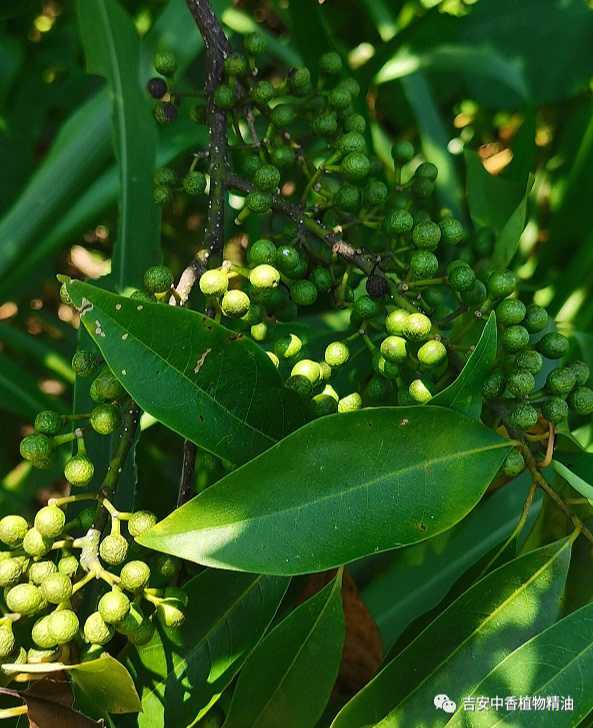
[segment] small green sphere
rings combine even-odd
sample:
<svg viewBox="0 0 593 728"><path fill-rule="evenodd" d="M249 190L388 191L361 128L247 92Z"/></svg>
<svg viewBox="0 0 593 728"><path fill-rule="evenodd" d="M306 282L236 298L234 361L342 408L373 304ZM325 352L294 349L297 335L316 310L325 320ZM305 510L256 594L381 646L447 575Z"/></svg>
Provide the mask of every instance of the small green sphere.
<svg viewBox="0 0 593 728"><path fill-rule="evenodd" d="M380 347L380 352L386 361L392 364L399 364L405 361L407 357L407 347L406 340L400 336L390 335L383 340Z"/></svg>
<svg viewBox="0 0 593 728"><path fill-rule="evenodd" d="M434 183L428 179L415 177L412 183L411 192L413 197L418 200L426 200L431 197L434 191Z"/></svg>
<svg viewBox="0 0 593 728"><path fill-rule="evenodd" d="M432 398L434 390L434 385L427 380L419 378L411 382L408 389L408 392L412 400L416 403L423 404Z"/></svg>
<svg viewBox="0 0 593 728"><path fill-rule="evenodd" d="M447 349L441 341L431 340L422 345L417 352L418 361L425 367L434 367L439 365L445 361L447 357Z"/></svg>
<svg viewBox="0 0 593 728"><path fill-rule="evenodd" d="M441 230L439 226L432 222L427 221L425 222L421 222L414 227L412 233L412 239L415 246L420 249L429 250L434 250L439 244L441 237Z"/></svg>
<svg viewBox="0 0 593 728"><path fill-rule="evenodd" d="M192 196L198 196L204 193L206 189L206 179L204 174L199 171L193 171L186 175L183 180L183 186L185 191Z"/></svg>
<svg viewBox="0 0 593 728"><path fill-rule="evenodd" d="M251 91L251 98L257 103L265 105L275 97L276 93L275 87L268 80L260 80Z"/></svg>
<svg viewBox="0 0 593 728"><path fill-rule="evenodd" d="M309 359L303 359L296 363L292 369L290 376L301 375L307 378L314 387L321 381L322 375L321 369L318 363Z"/></svg>
<svg viewBox="0 0 593 728"><path fill-rule="evenodd" d="M422 179L426 179L433 182L437 179L438 173L438 168L433 163L429 162L424 162L419 165L415 171L415 177Z"/></svg>
<svg viewBox="0 0 593 728"><path fill-rule="evenodd" d="M267 212L270 208L273 201L273 197L271 192L266 191L259 189L253 189L247 196L246 201L246 205L252 212L261 214Z"/></svg>
<svg viewBox="0 0 593 728"><path fill-rule="evenodd" d="M344 413L358 410L362 408L362 398L358 392L354 392L342 398L338 401L338 412Z"/></svg>
<svg viewBox="0 0 593 728"><path fill-rule="evenodd" d="M515 362L517 367L528 370L534 376L541 371L543 364L543 359L540 353L533 350L524 350L518 354Z"/></svg>
<svg viewBox="0 0 593 728"><path fill-rule="evenodd" d="M156 297L151 292L142 289L131 292L130 299L133 300L143 302L153 303L157 301ZM100 402L104 401L104 398L97 394L95 389L95 393L93 393L93 387L95 387L95 381L91 385L91 398L96 402Z"/></svg>
<svg viewBox="0 0 593 728"><path fill-rule="evenodd" d="M158 265L150 267L145 273L143 281L146 289L151 292L161 294L167 292L173 284L173 275L170 269L165 266Z"/></svg>
<svg viewBox="0 0 593 728"><path fill-rule="evenodd" d="M593 390L585 386L581 386L575 388L568 396L567 401L569 406L572 411L579 415L588 415L593 413Z"/></svg>
<svg viewBox="0 0 593 728"><path fill-rule="evenodd" d="M345 185L338 190L334 196L334 204L340 209L346 211L352 211L359 207L361 201L361 197L359 189L353 186Z"/></svg>
<svg viewBox="0 0 593 728"><path fill-rule="evenodd" d="M315 286L320 293L324 293L330 290L333 281L331 273L328 269L321 267L315 267L309 275L309 279Z"/></svg>
<svg viewBox="0 0 593 728"><path fill-rule="evenodd" d="M461 291L460 296L463 303L470 307L480 305L487 299L487 291L486 287L482 281L476 278L472 287L465 290Z"/></svg>
<svg viewBox="0 0 593 728"><path fill-rule="evenodd" d="M415 280L429 279L434 277L438 269L439 263L437 257L431 252L427 250L419 250L413 254L410 263L410 269Z"/></svg>
<svg viewBox="0 0 593 728"><path fill-rule="evenodd" d="M575 382L576 386L582 386L586 384L589 378L590 374L589 368L585 362L578 360L570 362L567 366L573 373L575 377Z"/></svg>
<svg viewBox="0 0 593 728"><path fill-rule="evenodd" d="M514 395L518 397L524 397L533 391L535 387L535 380L532 374L528 370L519 368L511 371L507 376L506 381L506 385L509 391Z"/></svg>
<svg viewBox="0 0 593 728"><path fill-rule="evenodd" d="M203 273L199 280L200 289L204 295L218 298L228 291L228 277L226 271L219 269L212 269Z"/></svg>
<svg viewBox="0 0 593 728"><path fill-rule="evenodd" d="M248 263L252 265L269 264L274 264L276 257L276 247L272 241L267 239L260 239L253 243L253 245L248 248L247 255Z"/></svg>
<svg viewBox="0 0 593 728"><path fill-rule="evenodd" d="M441 238L444 244L450 246L454 246L463 240L464 234L464 229L461 222L453 218L447 218L440 221L438 224L441 231Z"/></svg>
<svg viewBox="0 0 593 728"><path fill-rule="evenodd" d="M504 326L508 326L520 324L526 316L526 306L518 299L507 298L501 301L496 308L496 313L497 321Z"/></svg>
<svg viewBox="0 0 593 728"><path fill-rule="evenodd" d="M119 381L115 376L112 371L105 367L95 380L96 392L105 400L114 400L126 393L125 390Z"/></svg>
<svg viewBox="0 0 593 728"><path fill-rule="evenodd" d="M532 304L527 307L525 317L522 323L531 334L540 332L547 326L549 318L547 311L542 307L535 304Z"/></svg>
<svg viewBox="0 0 593 728"><path fill-rule="evenodd" d="M21 583L11 588L6 595L6 602L9 609L13 612L25 615L30 615L35 613L40 607L42 603L42 596L38 588L34 584Z"/></svg>
<svg viewBox="0 0 593 728"><path fill-rule="evenodd" d="M42 649L52 649L58 644L49 631L49 615L39 618L32 627L31 634L32 639L35 644Z"/></svg>
<svg viewBox="0 0 593 728"><path fill-rule="evenodd" d="M61 415L53 411L47 410L39 413L35 419L35 429L36 433L52 436L58 435L62 429L64 421Z"/></svg>
<svg viewBox="0 0 593 728"><path fill-rule="evenodd" d="M380 351L375 351L372 357L372 366L375 372L383 377L390 379L395 379L399 376L400 372L399 366L388 361L382 356Z"/></svg>
<svg viewBox="0 0 593 728"><path fill-rule="evenodd" d="M115 629L111 624L107 624L99 611L92 612L85 622L83 630L85 640L94 645L105 645L112 639L115 633Z"/></svg>
<svg viewBox="0 0 593 728"><path fill-rule="evenodd" d="M367 295L363 295L358 297L354 303L354 309L359 316L363 319L369 319L378 315L381 310L381 306L379 302L370 296Z"/></svg>
<svg viewBox="0 0 593 728"><path fill-rule="evenodd" d="M367 204L374 206L382 204L385 200L387 198L388 192L386 185L382 182L375 180L367 184L364 190L364 197Z"/></svg>
<svg viewBox="0 0 593 728"><path fill-rule="evenodd" d="M169 628L176 628L181 626L185 620L185 616L183 610L183 604L181 601L174 598L165 598L157 605L156 612L156 616L160 623Z"/></svg>
<svg viewBox="0 0 593 728"><path fill-rule="evenodd" d="M275 166L280 169L287 169L293 166L296 161L296 154L292 147L285 145L281 145L273 148L271 152L271 160L274 165Z"/></svg>
<svg viewBox="0 0 593 728"><path fill-rule="evenodd" d="M263 289L269 289L276 288L280 281L280 273L275 267L265 264L256 266L251 272L249 279L251 284L256 288Z"/></svg>
<svg viewBox="0 0 593 728"><path fill-rule="evenodd" d="M250 327L250 333L254 341L261 342L265 341L267 339L269 332L268 324L265 322L261 322Z"/></svg>
<svg viewBox="0 0 593 728"><path fill-rule="evenodd" d="M100 545L99 553L104 562L110 565L118 565L122 563L126 560L128 549L128 541L120 534L110 534L104 538Z"/></svg>
<svg viewBox="0 0 593 728"><path fill-rule="evenodd" d="M60 609L51 613L48 618L48 631L51 637L55 640L57 644L64 644L72 640L77 635L79 628L79 620L75 613L69 609Z"/></svg>
<svg viewBox="0 0 593 728"><path fill-rule="evenodd" d="M309 405L312 418L317 418L336 413L337 412L338 406L336 399L330 395L325 393L321 393L312 397Z"/></svg>
<svg viewBox="0 0 593 728"><path fill-rule="evenodd" d="M344 154L360 152L365 148L365 140L362 134L355 132L349 132L344 134L338 139L337 146L337 150ZM371 183L369 184L380 184L385 191L382 201L386 198L387 190L383 183Z"/></svg>
<svg viewBox="0 0 593 728"><path fill-rule="evenodd" d="M521 473L525 466L524 458L517 450L512 449L505 459L501 468L501 472L508 477L514 477Z"/></svg>
<svg viewBox="0 0 593 728"><path fill-rule="evenodd" d="M165 51L161 51L155 56L153 62L153 66L158 73L164 76L170 76L177 70L177 62L175 57L172 53Z"/></svg>
<svg viewBox="0 0 593 728"><path fill-rule="evenodd" d="M361 152L348 154L342 161L341 166L341 173L349 180L360 180L367 176L370 170L371 166L369 159Z"/></svg>
<svg viewBox="0 0 593 728"><path fill-rule="evenodd" d="M519 325L515 325L507 328L502 332L501 339L502 344L506 351L513 353L521 350L528 346L529 342L529 334L523 326Z"/></svg>
<svg viewBox="0 0 593 728"><path fill-rule="evenodd" d="M339 367L345 364L349 360L350 352L346 343L342 341L336 341L329 344L326 349L324 357L327 364L332 367Z"/></svg>
<svg viewBox="0 0 593 728"><path fill-rule="evenodd" d="M123 567L120 574L122 588L132 592L141 591L148 583L150 576L150 567L143 561L136 560L126 563Z"/></svg>
<svg viewBox="0 0 593 728"><path fill-rule="evenodd" d="M542 338L536 345L537 350L545 357L551 359L560 359L567 353L569 346L569 341L565 336L559 333L552 332L545 335Z"/></svg>
<svg viewBox="0 0 593 728"><path fill-rule="evenodd" d="M178 574L181 569L182 563L180 559L172 555L161 553L157 553L154 559L154 563L153 564L155 572L164 578L171 579Z"/></svg>
<svg viewBox="0 0 593 728"><path fill-rule="evenodd" d="M153 180L156 186L170 186L176 184L177 180L177 176L174 170L170 168L161 168L156 170L153 174Z"/></svg>
<svg viewBox="0 0 593 728"><path fill-rule="evenodd" d="M397 140L393 145L391 151L392 158L397 165L402 165L408 163L414 156L414 148L411 142L407 140Z"/></svg>
<svg viewBox="0 0 593 728"><path fill-rule="evenodd" d="M27 571L27 575L30 582L38 586L50 575L57 572L58 570L55 564L50 561L43 560L31 563Z"/></svg>
<svg viewBox="0 0 593 728"><path fill-rule="evenodd" d="M28 555L35 557L41 557L48 553L51 547L52 541L44 536L35 528L31 528L24 537L22 547Z"/></svg>
<svg viewBox="0 0 593 728"><path fill-rule="evenodd" d="M51 440L44 434L33 434L27 436L20 441L20 453L23 458L32 463L33 466L40 469L46 469L52 466L56 461L57 452L53 448Z"/></svg>
<svg viewBox="0 0 593 728"><path fill-rule="evenodd" d="M576 384L576 379L572 370L568 367L560 367L549 372L546 381L546 388L549 393L554 395L565 396L569 394L574 388Z"/></svg>
<svg viewBox="0 0 593 728"><path fill-rule="evenodd" d="M313 386L310 380L306 377L300 374L289 376L285 383L286 387L295 391L306 400L312 396Z"/></svg>
<svg viewBox="0 0 593 728"><path fill-rule="evenodd" d="M290 288L290 295L292 299L297 305L306 306L311 305L316 301L318 293L316 286L309 280L305 279L295 281Z"/></svg>
<svg viewBox="0 0 593 728"><path fill-rule="evenodd" d="M58 562L58 566L57 567L59 572L69 577L69 578L73 578L77 572L79 567L79 563L77 558L72 554L63 556Z"/></svg>
<svg viewBox="0 0 593 728"><path fill-rule="evenodd" d="M509 270L495 270L490 276L487 283L489 292L493 298L505 298L513 293L516 288L516 278L514 273Z"/></svg>
<svg viewBox="0 0 593 728"><path fill-rule="evenodd" d="M329 106L333 109L340 111L347 108L351 104L352 98L347 89L338 86L330 91L327 98Z"/></svg>
<svg viewBox="0 0 593 728"><path fill-rule="evenodd" d="M567 402L559 396L551 396L546 398L542 404L541 409L543 417L549 422L553 424L557 424L567 418L569 410Z"/></svg>
<svg viewBox="0 0 593 728"><path fill-rule="evenodd" d="M390 235L402 235L411 231L414 225L414 220L411 214L406 210L396 210L384 218L382 226L384 232Z"/></svg>
<svg viewBox="0 0 593 728"><path fill-rule="evenodd" d="M20 581L23 571L23 565L20 559L12 558L8 558L0 562L0 587L14 586L16 584Z"/></svg>
<svg viewBox="0 0 593 728"><path fill-rule="evenodd" d="M513 407L508 416L509 423L513 428L521 431L530 429L536 425L538 419L537 412L534 407L526 403L519 403Z"/></svg>
<svg viewBox="0 0 593 728"><path fill-rule="evenodd" d="M130 607L130 600L123 592L118 589L114 589L101 597L98 604L98 610L104 621L108 624L118 624L125 618L129 611Z"/></svg>
<svg viewBox="0 0 593 728"><path fill-rule="evenodd" d="M302 350L302 341L296 334L288 334L281 337L274 343L274 351L277 356L282 359L289 359L297 355Z"/></svg>
<svg viewBox="0 0 593 728"><path fill-rule="evenodd" d="M278 104L270 111L270 121L276 128L280 129L288 127L294 119L294 112L291 106L284 104Z"/></svg>
<svg viewBox="0 0 593 728"><path fill-rule="evenodd" d="M403 309L395 309L388 314L385 320L385 325L386 329L389 334L398 335L404 334L407 320L410 314Z"/></svg>
<svg viewBox="0 0 593 728"><path fill-rule="evenodd" d="M250 306L250 301L249 297L244 291L237 289L233 289L226 292L223 297L221 303L221 309L224 315L230 318L240 318L246 314Z"/></svg>
<svg viewBox="0 0 593 728"><path fill-rule="evenodd" d="M366 392L369 399L375 402L379 402L382 401L388 397L392 389L392 385L389 379L375 374L369 381L367 385Z"/></svg>
<svg viewBox="0 0 593 728"><path fill-rule="evenodd" d="M244 42L244 47L247 53L253 56L256 56L264 53L267 47L267 41L262 35L256 32L252 32L245 37Z"/></svg>
<svg viewBox="0 0 593 728"><path fill-rule="evenodd" d="M299 263L300 259L299 253L293 246L283 245L278 248L275 252L275 258L273 262L278 269L283 273L290 276Z"/></svg>
<svg viewBox="0 0 593 728"><path fill-rule="evenodd" d="M105 403L97 405L92 411L89 420L93 429L98 433L102 435L109 435L115 432L121 426L121 413L117 406L110 403Z"/></svg>
<svg viewBox="0 0 593 728"><path fill-rule="evenodd" d="M265 191L272 191L276 190L280 182L280 173L278 169L272 165L268 164L264 164L255 172L254 180L259 189Z"/></svg>
<svg viewBox="0 0 593 728"><path fill-rule="evenodd" d="M0 521L0 540L5 544L11 548L15 548L21 544L29 528L27 522L22 516L16 515L4 516Z"/></svg>
<svg viewBox="0 0 593 728"><path fill-rule="evenodd" d="M230 85L222 84L215 89L212 97L215 105L222 110L229 110L235 105L237 98L234 89Z"/></svg>
<svg viewBox="0 0 593 728"><path fill-rule="evenodd" d="M58 604L71 598L72 592L72 584L69 578L63 574L58 572L49 575L44 579L39 588L44 599L53 604Z"/></svg>
<svg viewBox="0 0 593 728"><path fill-rule="evenodd" d="M463 264L448 270L447 276L450 287L455 291L460 292L471 290L475 284L476 278L475 274L472 268L468 265Z"/></svg>
<svg viewBox="0 0 593 728"><path fill-rule="evenodd" d="M426 315L419 313L412 313L414 314L409 314L406 320L403 332L406 338L412 341L423 341L429 337L432 325L430 320Z"/></svg>
<svg viewBox="0 0 593 728"><path fill-rule="evenodd" d="M153 197L154 203L160 206L165 206L170 205L174 198L174 193L169 187L165 186L155 186L153 193Z"/></svg>
<svg viewBox="0 0 593 728"><path fill-rule="evenodd" d="M66 521L66 517L64 511L55 505L42 507L36 514L34 521L34 526L41 535L47 538L55 538L63 532Z"/></svg>
<svg viewBox="0 0 593 728"><path fill-rule="evenodd" d="M322 74L330 76L331 75L337 75L342 70L342 61L339 55L335 52L326 52L319 58L319 68Z"/></svg>
<svg viewBox="0 0 593 728"><path fill-rule="evenodd" d="M483 386L482 391L484 398L489 400L501 397L504 391L506 382L503 372L500 370L494 370L486 380Z"/></svg>
<svg viewBox="0 0 593 728"><path fill-rule="evenodd" d="M89 484L92 480L94 473L94 465L91 459L86 455L79 453L71 458L66 464L64 470L64 477L74 486L83 487Z"/></svg>
<svg viewBox="0 0 593 728"><path fill-rule="evenodd" d="M9 624L0 625L0 660L4 661L13 651L15 649L16 643L12 628Z"/></svg>
<svg viewBox="0 0 593 728"><path fill-rule="evenodd" d="M241 53L233 52L226 57L224 61L224 69L227 75L239 75L246 72L248 69L246 58Z"/></svg>

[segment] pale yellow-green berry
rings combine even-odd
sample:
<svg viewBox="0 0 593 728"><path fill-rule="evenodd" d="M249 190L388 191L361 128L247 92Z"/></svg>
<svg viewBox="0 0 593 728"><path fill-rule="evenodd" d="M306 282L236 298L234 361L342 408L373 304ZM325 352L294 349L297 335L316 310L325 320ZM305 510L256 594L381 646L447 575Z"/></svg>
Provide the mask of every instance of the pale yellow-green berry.
<svg viewBox="0 0 593 728"><path fill-rule="evenodd" d="M58 563L58 571L63 574L71 578L75 575L79 567L79 563L77 558L72 554L63 556Z"/></svg>
<svg viewBox="0 0 593 728"><path fill-rule="evenodd" d="M101 616L107 624L119 624L126 616L130 609L130 602L127 596L116 588L103 596L98 603L98 610Z"/></svg>
<svg viewBox="0 0 593 728"><path fill-rule="evenodd" d="M40 590L43 597L49 602L54 604L58 604L67 600L72 596L72 584L69 578L65 575L58 572L49 575L43 581L40 586Z"/></svg>
<svg viewBox="0 0 593 728"><path fill-rule="evenodd" d="M56 573L57 569L56 565L52 561L41 560L43 561L34 562L28 567L27 575L30 582L38 586L51 574Z"/></svg>
<svg viewBox="0 0 593 728"><path fill-rule="evenodd" d="M29 528L27 522L23 517L16 515L10 515L0 519L0 540L8 546L13 548L21 544Z"/></svg>
<svg viewBox="0 0 593 728"><path fill-rule="evenodd" d="M183 610L183 604L180 600L173 598L165 598L157 605L156 614L159 621L165 626L175 628L181 626L185 620L185 616Z"/></svg>
<svg viewBox="0 0 593 728"><path fill-rule="evenodd" d="M200 278L199 285L200 289L204 295L216 297L222 296L228 290L228 277L226 271L219 269L207 270Z"/></svg>
<svg viewBox="0 0 593 728"><path fill-rule="evenodd" d="M30 615L35 613L40 607L42 603L42 596L38 588L32 584L25 583L18 584L10 589L6 595L6 602L9 609L13 612L25 615Z"/></svg>
<svg viewBox="0 0 593 728"><path fill-rule="evenodd" d="M152 512L147 510L140 510L131 515L128 522L128 530L131 536L137 537L156 524L158 520L156 515Z"/></svg>
<svg viewBox="0 0 593 728"><path fill-rule="evenodd" d="M106 623L99 611L95 611L87 619L84 626L84 636L87 642L98 645L104 645L112 639L115 631L113 626Z"/></svg>
<svg viewBox="0 0 593 728"><path fill-rule="evenodd" d="M141 591L148 583L150 576L150 568L145 562L137 560L131 561L124 565L120 573L121 583L122 587L132 592Z"/></svg>
<svg viewBox="0 0 593 728"><path fill-rule="evenodd" d="M50 649L55 647L57 643L55 639L50 635L49 628L49 616L44 616L35 622L31 634L33 640L37 646L43 649Z"/></svg>
<svg viewBox="0 0 593 728"><path fill-rule="evenodd" d="M44 536L35 528L31 528L24 537L22 546L26 553L34 557L41 557L48 553L51 547L52 541Z"/></svg>
<svg viewBox="0 0 593 728"><path fill-rule="evenodd" d="M61 609L53 612L49 615L48 627L49 633L58 645L67 643L75 637L79 629L79 620L75 613L69 609Z"/></svg>
<svg viewBox="0 0 593 728"><path fill-rule="evenodd" d="M2 625L0 628L0 659L3 660L15 649L15 638L12 629L10 625Z"/></svg>
<svg viewBox="0 0 593 728"><path fill-rule="evenodd" d="M21 560L14 558L11 558L0 561L0 586L2 587L15 585L21 578L23 570L23 565Z"/></svg>
<svg viewBox="0 0 593 728"><path fill-rule="evenodd" d="M131 602L129 610L124 619L117 624L115 626L116 631L128 637L132 633L137 631L145 618L145 616L137 605Z"/></svg>
<svg viewBox="0 0 593 728"><path fill-rule="evenodd" d="M124 562L126 558L128 550L128 541L120 534L115 533L107 536L100 544L100 556L107 564L114 565L118 565Z"/></svg>
<svg viewBox="0 0 593 728"><path fill-rule="evenodd" d="M65 525L66 519L64 512L53 504L52 506L47 506L39 510L35 517L34 526L41 535L47 538L55 538L62 533Z"/></svg>

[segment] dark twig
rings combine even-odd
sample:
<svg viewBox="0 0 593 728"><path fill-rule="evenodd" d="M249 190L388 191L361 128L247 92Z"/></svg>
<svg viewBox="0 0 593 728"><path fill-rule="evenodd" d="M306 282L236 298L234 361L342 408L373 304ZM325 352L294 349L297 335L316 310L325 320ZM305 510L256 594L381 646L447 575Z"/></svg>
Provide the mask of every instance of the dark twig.
<svg viewBox="0 0 593 728"><path fill-rule="evenodd" d="M194 491L194 476L197 448L195 444L189 440L185 440L183 448L183 459L182 470L178 494L177 507L181 506L191 499Z"/></svg>

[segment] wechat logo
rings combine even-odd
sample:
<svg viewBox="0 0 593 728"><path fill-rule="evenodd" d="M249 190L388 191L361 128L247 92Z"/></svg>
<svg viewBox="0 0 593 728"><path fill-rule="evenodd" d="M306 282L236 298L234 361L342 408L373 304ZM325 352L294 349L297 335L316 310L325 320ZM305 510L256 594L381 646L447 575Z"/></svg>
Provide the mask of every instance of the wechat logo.
<svg viewBox="0 0 593 728"><path fill-rule="evenodd" d="M451 714L456 711L456 703L452 700L445 694L437 694L434 699L434 704L437 709L441 709L445 712Z"/></svg>

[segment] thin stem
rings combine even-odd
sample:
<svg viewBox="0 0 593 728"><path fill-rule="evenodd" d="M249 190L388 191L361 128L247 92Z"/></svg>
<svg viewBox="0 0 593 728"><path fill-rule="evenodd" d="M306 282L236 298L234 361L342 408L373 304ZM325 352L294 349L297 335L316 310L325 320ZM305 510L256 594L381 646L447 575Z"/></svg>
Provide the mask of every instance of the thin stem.
<svg viewBox="0 0 593 728"><path fill-rule="evenodd" d="M177 500L177 508L190 500L194 490L194 477L197 448L195 444L189 440L185 440L183 447L183 461Z"/></svg>

